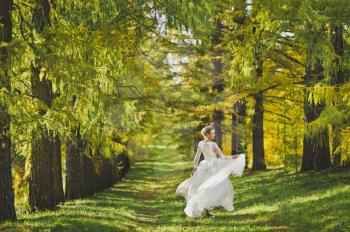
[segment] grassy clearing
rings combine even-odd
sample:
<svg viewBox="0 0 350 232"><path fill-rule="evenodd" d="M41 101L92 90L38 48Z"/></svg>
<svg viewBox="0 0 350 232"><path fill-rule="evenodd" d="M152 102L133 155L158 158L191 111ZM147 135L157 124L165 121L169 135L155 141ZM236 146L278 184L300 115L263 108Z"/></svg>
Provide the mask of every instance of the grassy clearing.
<svg viewBox="0 0 350 232"><path fill-rule="evenodd" d="M0 231L163 231L350 231L350 226L348 222L350 218L350 170L329 171L297 175L277 170L254 174L247 173L240 179L232 178L235 191L235 212L228 212L218 209L213 212L217 217L197 219L186 218L183 211L185 203L183 198L174 194L177 185L190 175L192 162L173 148L155 146L151 157L142 160L136 161L125 179L103 193L96 194L89 198L66 202L56 210L29 214L19 215L19 220L15 223L10 222L0 225Z"/></svg>

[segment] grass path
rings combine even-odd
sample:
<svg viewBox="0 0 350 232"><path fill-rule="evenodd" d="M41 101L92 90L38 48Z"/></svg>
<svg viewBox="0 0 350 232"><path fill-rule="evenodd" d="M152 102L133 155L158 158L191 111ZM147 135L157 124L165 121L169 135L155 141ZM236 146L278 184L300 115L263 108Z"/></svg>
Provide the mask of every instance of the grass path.
<svg viewBox="0 0 350 232"><path fill-rule="evenodd" d="M244 177L239 179L232 179L235 191L235 212L228 212L221 210L214 210L215 218L192 219L186 218L183 211L185 203L183 198L174 194L177 185L190 174L192 161L176 151L169 148L159 146L152 148L152 156L135 162L124 180L104 192L96 194L91 197L67 202L54 211L49 211L32 214L20 215L18 222L0 225L0 231L143 231L350 231L349 221L350 217L350 171L325 172L299 175L289 174L282 171L271 171L253 175L246 173Z"/></svg>

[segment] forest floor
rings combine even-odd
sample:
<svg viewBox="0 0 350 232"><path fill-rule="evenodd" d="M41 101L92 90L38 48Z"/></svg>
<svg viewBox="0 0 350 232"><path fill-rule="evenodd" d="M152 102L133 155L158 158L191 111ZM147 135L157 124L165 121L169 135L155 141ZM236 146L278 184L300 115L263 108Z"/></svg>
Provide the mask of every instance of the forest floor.
<svg viewBox="0 0 350 232"><path fill-rule="evenodd" d="M126 178L109 189L88 198L67 202L57 210L28 214L19 215L19 219L16 223L10 222L0 225L0 231L99 231L103 232L114 231L350 231L350 170L327 171L303 174L294 174L279 170L270 171L252 174L248 172L240 179L232 177L235 193L235 211L229 212L219 209L213 210L214 218L202 218L198 219L186 218L184 213L185 203L184 199L174 193L178 184L191 174L192 160L184 154L180 154L174 149L164 146L154 146L152 150L152 155L134 163Z"/></svg>

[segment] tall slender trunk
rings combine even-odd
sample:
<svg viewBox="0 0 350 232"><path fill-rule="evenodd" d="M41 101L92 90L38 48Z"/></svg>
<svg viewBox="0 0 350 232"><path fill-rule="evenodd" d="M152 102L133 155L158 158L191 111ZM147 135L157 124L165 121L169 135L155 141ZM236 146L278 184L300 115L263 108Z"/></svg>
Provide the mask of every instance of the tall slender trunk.
<svg viewBox="0 0 350 232"><path fill-rule="evenodd" d="M7 105L0 105L0 179L0 222L6 220L16 220L16 215L14 203L14 194L12 184L11 157L10 121L10 118ZM12 40L12 0L0 0L0 43L10 43ZM10 78L8 72L10 65L10 61L7 47L3 45L0 49L0 89L5 88L10 92Z"/></svg>
<svg viewBox="0 0 350 232"><path fill-rule="evenodd" d="M222 32L223 26L220 20L216 20L215 25L216 26L214 35L212 41L212 43L214 51L214 56L216 56L212 59L212 63L214 67L213 85L213 89L214 93L216 93L220 94L224 89L225 84L224 80L221 76L222 72L222 62L221 60L222 52L218 47L220 44L222 40ZM213 113L213 125L215 129L216 133L215 140L220 148L222 148L223 127L224 113L222 109L216 109Z"/></svg>
<svg viewBox="0 0 350 232"><path fill-rule="evenodd" d="M252 131L253 139L253 161L252 170L265 170L266 168L264 152L264 133L263 120L264 107L263 103L264 99L262 92L254 95L255 104L254 109L254 114L252 120L253 127ZM255 59L256 67L255 74L256 79L260 79L263 74L263 63L260 56L260 50L259 41L257 41L255 53Z"/></svg>
<svg viewBox="0 0 350 232"><path fill-rule="evenodd" d="M247 153L246 142L246 136L244 127L246 115L246 103L243 99L243 101L235 102L233 105L232 121L231 144L231 154L236 155L242 153ZM241 27L245 26L246 22L246 14L247 16L246 7L246 0L237 0L234 2L235 14L233 18L233 22L237 24L240 28ZM236 35L238 40L244 42L245 37L243 33ZM245 168L248 168L248 159L246 159L246 163Z"/></svg>
<svg viewBox="0 0 350 232"><path fill-rule="evenodd" d="M345 40L344 39L344 29L342 24L331 23L331 38L334 50L337 56L333 62L335 67L332 73L331 78L331 85L337 85L345 83L345 72L343 63L345 58L344 55ZM332 135L332 145L333 149L332 153L333 157L333 166L337 167L341 167L341 159L342 155L340 150L336 150L340 144L341 140L341 134L340 132L342 128L333 124L332 127L333 131ZM341 109L347 106L336 106ZM337 88L334 90L337 91Z"/></svg>
<svg viewBox="0 0 350 232"><path fill-rule="evenodd" d="M253 132L252 130L253 138L253 150L252 148L253 156L253 161L252 170L265 170L266 168L264 153L264 139L263 118L263 93L258 93L260 94L255 95L254 100L255 98L255 110L252 121L253 125Z"/></svg>
<svg viewBox="0 0 350 232"><path fill-rule="evenodd" d="M246 115L246 109L245 102L238 102L233 105L233 109L234 113L232 115L232 127L231 146L231 151L232 155L236 155L242 153L246 153L247 149L246 148L246 137L244 128L244 124Z"/></svg>

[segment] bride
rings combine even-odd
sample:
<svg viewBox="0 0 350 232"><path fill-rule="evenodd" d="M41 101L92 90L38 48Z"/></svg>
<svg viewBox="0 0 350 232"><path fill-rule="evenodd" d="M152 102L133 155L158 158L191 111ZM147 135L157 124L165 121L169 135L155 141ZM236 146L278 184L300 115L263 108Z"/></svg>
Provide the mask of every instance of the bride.
<svg viewBox="0 0 350 232"><path fill-rule="evenodd" d="M221 206L228 211L234 211L233 200L234 193L232 184L229 178L231 174L241 177L244 170L245 162L245 154L241 154L234 156L228 156L224 155L218 145L213 141L215 136L215 129L211 126L206 126L201 131L204 139L199 142L194 160L194 168L191 177L185 180L179 184L176 190L176 194L183 196L186 200L187 203L184 211L188 217L202 217L202 212L207 216L214 216L208 212L215 208ZM201 153L203 153L205 159L198 164Z"/></svg>

